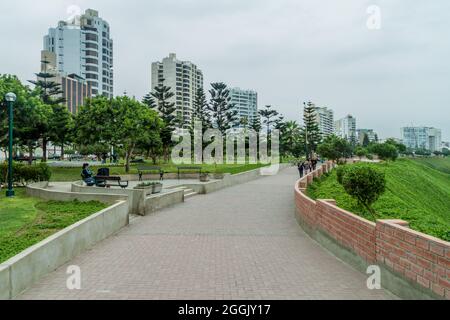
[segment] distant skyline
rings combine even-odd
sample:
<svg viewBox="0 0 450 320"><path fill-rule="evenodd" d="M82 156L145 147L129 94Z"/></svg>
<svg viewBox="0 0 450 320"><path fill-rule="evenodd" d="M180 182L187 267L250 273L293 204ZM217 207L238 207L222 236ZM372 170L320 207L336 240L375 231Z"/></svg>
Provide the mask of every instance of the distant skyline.
<svg viewBox="0 0 450 320"><path fill-rule="evenodd" d="M24 83L33 77L40 67L40 52L43 47L43 37L50 27L55 27L58 21L69 18L67 8L77 5L82 11L91 8L99 11L100 16L109 22L114 43L115 94L126 93L139 99L151 90L151 63L160 60L173 51L179 59L192 61L204 72L206 91L210 82L223 81L230 86L258 91L259 108L271 104L288 119L301 121L303 101L313 101L316 105L332 108L337 120L351 113L357 120L357 127L374 129L381 138L400 137L400 128L413 125L441 128L443 141L450 141L450 43L447 38L450 33L450 2L444 0L426 1L374 0L370 1L350 0L343 2L328 0L315 1L299 0L152 0L104 1L96 0L42 1L20 0L1 3L0 33L3 45L0 54L0 74L17 74ZM371 5L378 5L381 11L381 30L370 30L366 24L368 17L367 8Z"/></svg>

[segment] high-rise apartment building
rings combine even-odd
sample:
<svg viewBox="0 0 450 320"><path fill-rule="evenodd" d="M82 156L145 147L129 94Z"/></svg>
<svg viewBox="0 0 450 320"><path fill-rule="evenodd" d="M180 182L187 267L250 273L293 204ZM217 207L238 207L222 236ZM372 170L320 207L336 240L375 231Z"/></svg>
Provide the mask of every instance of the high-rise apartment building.
<svg viewBox="0 0 450 320"><path fill-rule="evenodd" d="M350 142L357 142L356 129L356 118L355 118L351 115L347 115L347 116L339 120L335 121L335 134L340 137L346 139Z"/></svg>
<svg viewBox="0 0 450 320"><path fill-rule="evenodd" d="M251 124L258 115L258 105L257 92L252 90L244 90L236 87L230 89L231 103L235 105L234 110L237 110L236 120L232 127L236 128L242 128L246 125Z"/></svg>
<svg viewBox="0 0 450 320"><path fill-rule="evenodd" d="M46 80L54 82L60 85L62 93L59 96L65 99L64 103L70 112L74 114L78 112L80 106L84 104L85 100L92 97L92 87L85 79L76 74L61 75L57 70L56 63L56 54L45 50L41 52L41 72L54 76ZM38 76L38 80L45 80L39 78Z"/></svg>
<svg viewBox="0 0 450 320"><path fill-rule="evenodd" d="M47 35L44 38L44 50L56 54L56 68L58 73L62 76L67 76L73 74L85 79L92 89L92 95L102 95L108 97L113 97L113 41L110 36L110 26L106 21L99 17L98 12L89 8L84 14L70 21L59 21L57 28L50 28Z"/></svg>
<svg viewBox="0 0 450 320"><path fill-rule="evenodd" d="M196 65L191 62L178 60L175 53L170 53L168 57L163 58L161 62L156 62L152 63L152 90L164 80L164 85L170 87L174 95L169 101L175 103L177 117L186 123L190 123L192 116L192 112L196 95L198 88L203 88L203 73Z"/></svg>
<svg viewBox="0 0 450 320"><path fill-rule="evenodd" d="M315 107L316 115L316 121L319 127L320 133L321 131L322 138L326 138L334 133L334 113L332 109L324 107Z"/></svg>
<svg viewBox="0 0 450 320"><path fill-rule="evenodd" d="M358 142L362 145L364 141L364 137L367 135L369 142L375 142L378 140L378 136L376 132L372 129L357 129L357 134Z"/></svg>
<svg viewBox="0 0 450 320"><path fill-rule="evenodd" d="M403 144L407 147L413 149L423 149L428 150L433 152L441 150L441 130L431 127L402 127L401 130L401 135Z"/></svg>

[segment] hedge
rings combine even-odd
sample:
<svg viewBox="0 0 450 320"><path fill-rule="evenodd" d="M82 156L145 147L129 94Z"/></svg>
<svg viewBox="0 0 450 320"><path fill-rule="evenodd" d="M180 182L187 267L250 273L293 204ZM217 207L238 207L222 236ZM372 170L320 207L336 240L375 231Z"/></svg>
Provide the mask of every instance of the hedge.
<svg viewBox="0 0 450 320"><path fill-rule="evenodd" d="M19 163L13 163L13 179L14 183L19 184L25 185L32 182L49 181L51 176L51 171L49 167L45 163L41 163L36 165L27 165ZM7 184L8 164L5 162L0 165L0 184Z"/></svg>

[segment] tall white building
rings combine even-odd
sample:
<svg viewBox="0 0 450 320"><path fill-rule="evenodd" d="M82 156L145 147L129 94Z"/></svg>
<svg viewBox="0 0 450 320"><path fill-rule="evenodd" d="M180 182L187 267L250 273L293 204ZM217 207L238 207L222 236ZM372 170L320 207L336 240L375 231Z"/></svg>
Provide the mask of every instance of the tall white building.
<svg viewBox="0 0 450 320"><path fill-rule="evenodd" d="M355 118L351 115L347 115L347 116L339 120L335 121L335 134L340 137L346 139L350 142L357 142L356 129L356 118Z"/></svg>
<svg viewBox="0 0 450 320"><path fill-rule="evenodd" d="M325 107L315 107L316 113L316 121L318 125L323 138L325 138L333 134L334 132L334 114L333 110Z"/></svg>
<svg viewBox="0 0 450 320"><path fill-rule="evenodd" d="M423 149L428 150L432 152L441 150L441 130L431 127L402 127L401 130L401 135L403 144L412 149Z"/></svg>
<svg viewBox="0 0 450 320"><path fill-rule="evenodd" d="M190 123L192 116L192 112L196 95L198 88L203 88L203 73L196 65L189 61L181 61L177 59L175 53L170 53L168 57L163 58L161 62L156 62L152 63L152 90L160 84L164 79L164 85L170 87L175 95L168 101L175 103L177 117L182 118L185 123Z"/></svg>
<svg viewBox="0 0 450 320"><path fill-rule="evenodd" d="M57 72L63 76L74 74L86 79L87 83L91 86L93 95L103 95L107 97L113 97L113 41L110 36L110 28L108 23L99 16L97 11L88 8L84 14L70 21L59 21L57 28L50 28L47 35L44 38L44 50L55 53L56 57Z"/></svg>
<svg viewBox="0 0 450 320"><path fill-rule="evenodd" d="M230 93L231 101L235 106L234 110L237 110L236 121L233 125L233 127L238 128L244 127L243 123L251 124L258 115L258 105L257 92L252 90L246 90L234 87L230 89Z"/></svg>
<svg viewBox="0 0 450 320"><path fill-rule="evenodd" d="M372 129L357 129L357 137L360 144L363 144L364 140L364 137L367 135L369 142L375 142L378 140L378 136L376 132Z"/></svg>

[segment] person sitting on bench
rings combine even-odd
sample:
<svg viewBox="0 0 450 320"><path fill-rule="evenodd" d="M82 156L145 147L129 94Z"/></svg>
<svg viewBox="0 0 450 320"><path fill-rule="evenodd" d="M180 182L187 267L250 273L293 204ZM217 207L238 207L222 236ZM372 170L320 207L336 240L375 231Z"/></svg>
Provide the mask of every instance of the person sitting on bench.
<svg viewBox="0 0 450 320"><path fill-rule="evenodd" d="M83 167L82 171L81 176L83 180L88 186L92 186L95 185L95 180L93 177L93 173L89 167L89 165L90 164L86 163L82 165L84 166Z"/></svg>

